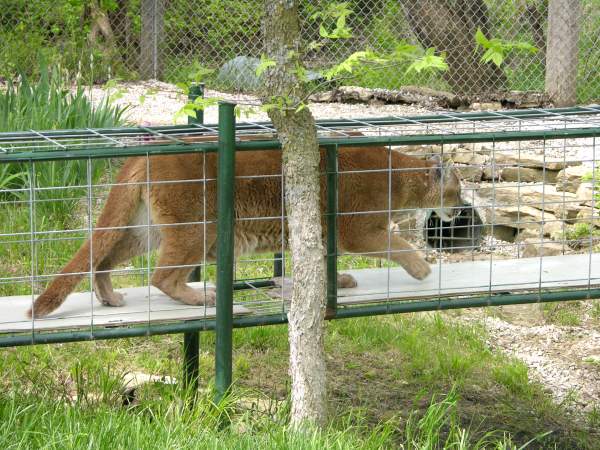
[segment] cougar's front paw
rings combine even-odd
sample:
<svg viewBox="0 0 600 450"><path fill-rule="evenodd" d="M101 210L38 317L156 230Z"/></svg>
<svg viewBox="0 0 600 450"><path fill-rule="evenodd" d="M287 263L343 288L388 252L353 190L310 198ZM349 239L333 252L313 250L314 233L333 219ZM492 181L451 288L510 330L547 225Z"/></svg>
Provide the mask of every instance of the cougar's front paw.
<svg viewBox="0 0 600 450"><path fill-rule="evenodd" d="M206 291L203 289L194 289L197 295L196 300L196 305L215 306L216 302L216 291L213 289L206 289Z"/></svg>
<svg viewBox="0 0 600 450"><path fill-rule="evenodd" d="M431 272L430 266L424 259L420 258L416 258L415 260L411 261L409 265L405 266L405 268L410 275L414 278L421 280L425 279Z"/></svg>
<svg viewBox="0 0 600 450"><path fill-rule="evenodd" d="M196 306L214 306L216 302L216 293L214 289L195 289L185 286L185 288L173 295L171 297L186 304Z"/></svg>

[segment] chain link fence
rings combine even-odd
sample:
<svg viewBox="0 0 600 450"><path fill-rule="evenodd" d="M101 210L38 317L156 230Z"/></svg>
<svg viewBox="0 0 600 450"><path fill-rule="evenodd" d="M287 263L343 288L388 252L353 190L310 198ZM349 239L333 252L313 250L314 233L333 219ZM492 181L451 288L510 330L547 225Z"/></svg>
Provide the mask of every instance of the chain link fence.
<svg viewBox="0 0 600 450"><path fill-rule="evenodd" d="M552 0L549 5L547 0L348 0L347 5L354 11L348 20L354 34L350 39L338 40L308 54L310 67L321 69L340 61L353 51L369 49L384 55L394 51L397 45L406 42L445 53L449 69L443 73L405 73L408 64L380 69L361 67L344 84L393 89L408 85L422 86L464 94L482 94L508 90L543 90L556 81L576 88L577 102L590 102L600 98L600 0ZM211 87L228 90L244 88L255 61L250 59L239 59L228 67L234 72L228 79L218 75L224 64L236 57L259 58L262 52L261 24L263 9L263 0L225 1L211 0L18 0L0 0L0 75L8 79L20 69L34 72L39 60L52 64L59 63L70 71L77 71L95 83L113 77L133 80L155 78L176 82L203 76ZM530 43L539 50L535 53L515 50L509 51L499 67L491 62L481 63L482 49L477 47L474 36L479 28L488 39L497 38L514 43ZM301 5L305 38L308 42L319 38L319 26L309 17L332 2L303 1Z"/></svg>

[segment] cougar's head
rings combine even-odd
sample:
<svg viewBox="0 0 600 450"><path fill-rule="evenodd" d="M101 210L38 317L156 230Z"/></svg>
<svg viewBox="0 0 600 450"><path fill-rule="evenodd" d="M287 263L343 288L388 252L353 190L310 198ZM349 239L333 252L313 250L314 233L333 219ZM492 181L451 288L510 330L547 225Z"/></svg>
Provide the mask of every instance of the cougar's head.
<svg viewBox="0 0 600 450"><path fill-rule="evenodd" d="M461 195L461 185L459 176L451 162L444 163L438 154L430 159L431 165L429 172L429 178L430 188L426 198L426 202L425 207L432 208L443 221L448 222L452 220L455 216L459 214L463 201Z"/></svg>

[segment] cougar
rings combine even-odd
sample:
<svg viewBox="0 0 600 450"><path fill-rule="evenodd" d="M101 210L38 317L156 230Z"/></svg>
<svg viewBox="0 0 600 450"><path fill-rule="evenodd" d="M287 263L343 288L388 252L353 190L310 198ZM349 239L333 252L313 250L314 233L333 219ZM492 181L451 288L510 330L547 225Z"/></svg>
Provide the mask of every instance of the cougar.
<svg viewBox="0 0 600 450"><path fill-rule="evenodd" d="M150 283L175 300L191 305L213 305L215 300L215 290L196 290L186 284L193 265L201 264L205 254L208 262L216 259L216 200L217 154L186 154L128 158L120 171L90 237L36 300L28 313L29 317L44 317L59 307L89 271L93 270L93 290L103 305L123 306L123 295L114 291L109 273L114 267L148 251L148 247L159 250L157 265ZM377 258L389 258L400 265L415 279L424 279L430 272L430 267L421 254L410 243L389 231L391 212L406 208L433 208L443 220L449 220L461 203L460 180L451 165L443 165L439 159L420 159L381 147L340 147L338 157L338 252L364 253ZM236 219L234 238L236 255L282 250L282 227L287 227L282 221L282 162L280 150L237 152L234 208ZM357 282L348 274L339 274L338 282L339 287L355 287ZM321 210L325 211L326 185L321 176ZM321 172L325 172L325 151L321 149Z"/></svg>

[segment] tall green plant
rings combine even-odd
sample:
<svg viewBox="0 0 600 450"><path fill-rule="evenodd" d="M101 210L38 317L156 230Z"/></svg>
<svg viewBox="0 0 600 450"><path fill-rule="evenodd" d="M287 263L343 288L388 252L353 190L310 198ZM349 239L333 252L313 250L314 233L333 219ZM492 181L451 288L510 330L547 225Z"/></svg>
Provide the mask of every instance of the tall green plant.
<svg viewBox="0 0 600 450"><path fill-rule="evenodd" d="M91 128L104 128L124 125L127 107L112 105L110 99L107 95L95 106L86 94L84 86L79 82L73 88L68 81L70 77L57 66L51 70L42 65L40 69L40 78L36 81L32 81L22 72L19 82L9 82L5 92L0 92L0 131L10 131ZM0 166L0 189L4 190L2 197L25 201L31 197L28 189L32 184L37 190L35 208L38 215L64 224L70 219L79 199L86 193L85 185L97 182L106 169L108 162L103 160L93 162L90 173L88 173L88 161L63 161L38 163L34 165L13 164Z"/></svg>

